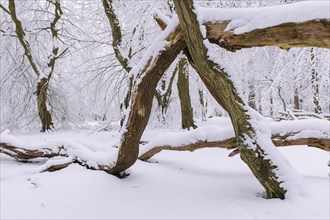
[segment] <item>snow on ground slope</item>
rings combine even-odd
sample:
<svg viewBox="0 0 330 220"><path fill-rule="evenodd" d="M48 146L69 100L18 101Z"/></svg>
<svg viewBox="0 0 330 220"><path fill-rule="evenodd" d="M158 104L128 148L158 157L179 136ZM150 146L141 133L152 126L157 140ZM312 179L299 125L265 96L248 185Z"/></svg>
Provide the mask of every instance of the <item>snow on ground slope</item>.
<svg viewBox="0 0 330 220"><path fill-rule="evenodd" d="M129 171L131 174L128 178L121 180L104 172L88 170L78 165L71 165L65 169L51 173L36 173L42 162L25 164L19 163L8 157L1 154L1 204L0 215L1 219L147 219L277 219L329 219L329 180L327 162L330 158L328 153L317 149L301 147L289 147L280 149L298 172L302 174L307 185L305 193L300 197L283 201L278 199L266 200L259 195L264 191L250 171L238 156L231 158L227 157L229 151L221 149L204 149L193 152L162 152L151 159L152 163L138 161ZM47 140L61 138L69 138L73 140L78 140L82 143L92 142L110 144L118 137L118 132L107 132L91 133L85 130L72 130L45 134L35 133L13 134L27 140ZM148 139L157 134L161 134L164 130L154 130L147 131L144 137Z"/></svg>

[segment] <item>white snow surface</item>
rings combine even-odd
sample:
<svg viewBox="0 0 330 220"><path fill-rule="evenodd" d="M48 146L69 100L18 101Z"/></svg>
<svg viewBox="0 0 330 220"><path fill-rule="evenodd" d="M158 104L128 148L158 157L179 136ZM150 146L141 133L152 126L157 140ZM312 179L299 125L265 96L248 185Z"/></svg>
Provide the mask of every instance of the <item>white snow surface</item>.
<svg viewBox="0 0 330 220"><path fill-rule="evenodd" d="M75 164L56 172L39 172L48 166L60 162L69 162L71 158L56 157L51 160L39 159L32 163L20 163L5 155L0 155L0 190L1 195L0 218L5 219L329 219L329 179L327 162L329 158L329 153L317 149L300 146L296 147L279 148L291 164L304 178L304 194L284 200L275 199L267 200L261 197L264 190L248 168L241 160L239 156L228 158L228 150L207 148L191 152L164 151L154 156L149 163L139 161L127 171L131 174L128 178L121 180L102 171L92 171ZM113 143L117 143L120 137L118 131L100 132L92 132L88 130L67 130L50 133L13 133L5 132L0 136L0 141L11 141L16 140L18 144L33 149L33 145L37 143L41 146L48 146L56 140L63 144L67 139L74 143L79 143L92 152L114 152ZM147 129L142 139L146 141L155 142L167 141L175 144L200 139L213 140L217 139L216 131L225 132L218 134L218 139L231 135L230 119L218 118L211 118L206 122L198 122L199 128L191 131L160 129ZM324 131L325 126L329 126L329 122L318 120L300 120L284 127L286 122L273 122L269 121L270 128L279 131L298 129L304 126L314 131L320 130L323 135L329 134L329 128Z"/></svg>
<svg viewBox="0 0 330 220"><path fill-rule="evenodd" d="M208 21L230 21L225 31L232 31L236 34L240 34L251 31L256 29L260 29L278 25L283 23L292 22L302 22L317 19L330 19L330 2L326 0L327 1L306 1L283 5L254 8L209 8L199 7L196 9L200 23Z"/></svg>

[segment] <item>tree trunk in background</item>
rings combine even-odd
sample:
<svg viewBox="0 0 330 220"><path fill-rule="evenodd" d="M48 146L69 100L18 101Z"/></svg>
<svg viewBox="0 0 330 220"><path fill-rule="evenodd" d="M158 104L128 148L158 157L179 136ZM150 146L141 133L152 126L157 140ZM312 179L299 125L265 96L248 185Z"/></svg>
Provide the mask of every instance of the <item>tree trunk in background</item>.
<svg viewBox="0 0 330 220"><path fill-rule="evenodd" d="M272 95L270 95L270 100L269 98L270 104L270 116L273 117L274 115L273 99Z"/></svg>
<svg viewBox="0 0 330 220"><path fill-rule="evenodd" d="M173 83L178 70L178 66L177 65L173 71L168 83L168 87L166 84L167 81L165 79L161 81L161 91L157 90L155 92L155 97L158 103L158 105L161 111L161 119L159 118L162 123L165 122L166 117L168 108L169 108L170 102L171 101L172 89Z"/></svg>
<svg viewBox="0 0 330 220"><path fill-rule="evenodd" d="M318 73L316 69L315 63L316 63L315 53L314 48L312 48L310 49L311 63L311 74L312 80L313 96L314 112L318 114L322 113L321 108L319 101L319 92L318 77Z"/></svg>
<svg viewBox="0 0 330 220"><path fill-rule="evenodd" d="M298 88L295 88L294 99L294 109L299 110L300 110L300 101Z"/></svg>
<svg viewBox="0 0 330 220"><path fill-rule="evenodd" d="M252 108L256 110L257 110L256 106L256 102L255 98L256 100L255 88L253 82L249 82L250 85L249 86L248 102L248 105Z"/></svg>
<svg viewBox="0 0 330 220"><path fill-rule="evenodd" d="M56 60L64 54L66 50L65 50L58 56L58 48L53 47L52 51L53 55L50 58L48 65L51 69L50 73L49 73L48 77L41 78L41 71L38 66L34 56L32 54L29 42L25 38L25 32L22 23L18 18L16 12L15 0L9 0L9 11L12 19L15 24L15 31L18 39L24 50L24 54L28 60L30 64L32 69L38 77L39 81L37 85L37 90L36 92L37 96L37 100L38 114L42 124L42 132L49 130L53 128L53 124L51 114L47 108L47 99L48 83L54 69ZM55 26L62 14L60 7L60 3L57 1L53 4L55 4L55 15L54 19L52 23L50 23L50 28L52 32L53 40L57 37L57 31L59 31L55 29Z"/></svg>
<svg viewBox="0 0 330 220"><path fill-rule="evenodd" d="M184 129L188 129L192 128L194 129L198 127L194 124L193 115L193 111L191 103L189 88L189 74L186 69L187 65L187 61L185 58L181 58L178 65L179 66L178 71L178 80L177 84L180 101L181 109L181 116L182 128Z"/></svg>
<svg viewBox="0 0 330 220"><path fill-rule="evenodd" d="M37 93L36 91L37 97L38 111L39 117L41 121L42 125L42 127L41 131L43 132L53 129L53 126L52 117L48 109L47 108L47 97L48 85L49 81L48 78L45 78L41 79L37 86Z"/></svg>
<svg viewBox="0 0 330 220"><path fill-rule="evenodd" d="M206 121L207 111L207 102L204 98L204 94L203 90L199 89L198 91L199 97L199 101L201 106L202 120L205 121Z"/></svg>
<svg viewBox="0 0 330 220"><path fill-rule="evenodd" d="M277 87L278 93L278 95L283 105L284 112L285 111L287 111L287 108L286 103L284 99L281 94L281 87L279 86Z"/></svg>
<svg viewBox="0 0 330 220"><path fill-rule="evenodd" d="M266 159L267 156L264 150L257 141L260 134L256 132L255 128L251 125L249 121L251 117L247 111L246 105L238 95L233 83L229 78L228 74L222 70L217 68L217 65L210 60L207 59L207 49L203 43L203 37L201 33L197 17L194 11L193 1L191 0L182 1L178 0L174 0L181 27L184 33L185 38L191 56L197 70L204 83L210 91L213 96L218 102L229 114L233 124L237 141L238 148L242 159L249 167L253 173L266 190L267 196L269 198L279 198L284 199L285 197L286 190L280 186L280 182L276 173L277 167L271 159Z"/></svg>
<svg viewBox="0 0 330 220"><path fill-rule="evenodd" d="M109 23L111 29L112 41L112 47L114 51L116 58L125 71L128 73L133 69L129 66L129 61L130 57L128 57L124 56L121 49L122 39L122 34L120 24L113 6L113 1L111 0L102 0L104 11ZM125 118L125 113L129 105L132 93L133 87L133 78L131 75L128 79L128 86L127 91L123 100L120 105L120 109L121 113L124 113L121 117L120 122L121 127L123 126Z"/></svg>

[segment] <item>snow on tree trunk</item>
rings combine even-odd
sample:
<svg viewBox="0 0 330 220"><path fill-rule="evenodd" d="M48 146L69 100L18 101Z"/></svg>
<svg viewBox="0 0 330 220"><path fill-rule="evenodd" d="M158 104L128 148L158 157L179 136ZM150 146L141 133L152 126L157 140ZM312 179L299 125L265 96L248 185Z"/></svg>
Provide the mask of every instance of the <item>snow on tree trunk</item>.
<svg viewBox="0 0 330 220"><path fill-rule="evenodd" d="M290 190L295 191L291 186L293 181L289 179L296 175L289 165L276 149L270 139L270 133L267 132L267 126L262 128L262 123L255 118L255 114L252 109L248 108L246 104L238 94L234 86L227 73L223 70L215 63L209 59L208 50L204 44L203 39L194 9L192 0L183 1L175 0L176 11L178 15L181 27L183 31L191 57L195 64L199 74L205 84L219 104L228 112L232 121L236 136L238 148L242 159L249 167L253 173L266 190L267 198L279 198L284 199L287 191ZM286 172L281 173L283 168Z"/></svg>
<svg viewBox="0 0 330 220"><path fill-rule="evenodd" d="M134 88L132 95L129 111L126 117L119 149L118 157L115 165L111 168L110 173L116 175L120 175L120 173L124 171L134 164L138 158L140 140L150 117L153 99L157 85L164 73L172 63L185 46L182 34L174 24L173 26L167 27L159 37L154 42L141 60L139 64L132 69L131 74L135 77L133 86Z"/></svg>

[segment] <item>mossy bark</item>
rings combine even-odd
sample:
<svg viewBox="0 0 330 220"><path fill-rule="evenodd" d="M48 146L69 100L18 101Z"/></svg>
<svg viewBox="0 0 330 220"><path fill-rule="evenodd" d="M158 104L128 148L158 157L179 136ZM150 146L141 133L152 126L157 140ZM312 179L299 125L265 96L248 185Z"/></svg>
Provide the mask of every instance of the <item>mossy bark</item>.
<svg viewBox="0 0 330 220"><path fill-rule="evenodd" d="M181 120L182 128L184 129L188 129L192 128L194 129L198 127L194 124L193 115L193 111L191 103L190 95L189 90L189 74L187 71L187 61L185 58L181 58L178 64L178 80L177 84L180 102L181 108Z"/></svg>
<svg viewBox="0 0 330 220"><path fill-rule="evenodd" d="M203 43L203 39L194 9L193 2L192 0L181 1L179 0L174 1L182 30L183 30L188 49L200 77L213 96L217 101L229 114L233 124L237 141L237 145L242 159L249 167L253 173L266 190L267 196L269 198L279 198L284 199L285 197L286 190L280 186L280 182L276 173L277 166L271 161L265 158L266 155L263 149L256 140L258 134L249 121L250 120L250 116L246 109L246 105L239 96L234 86L227 73L210 60L208 60L207 49Z"/></svg>

